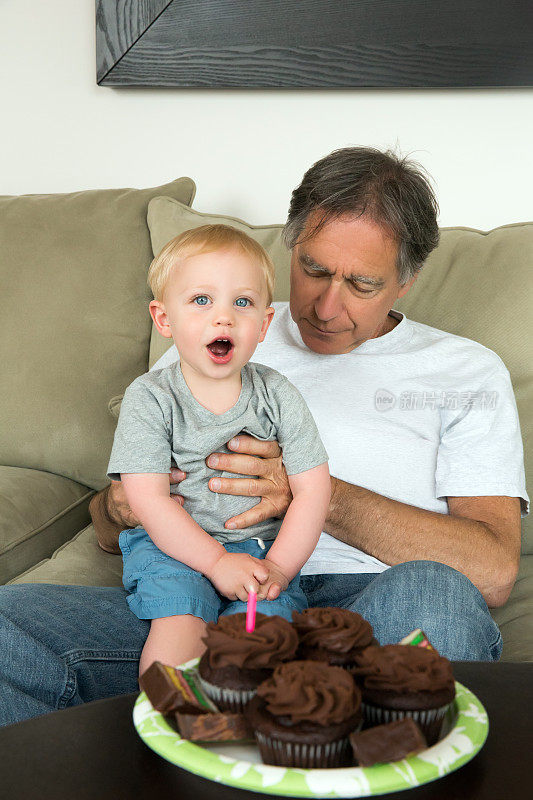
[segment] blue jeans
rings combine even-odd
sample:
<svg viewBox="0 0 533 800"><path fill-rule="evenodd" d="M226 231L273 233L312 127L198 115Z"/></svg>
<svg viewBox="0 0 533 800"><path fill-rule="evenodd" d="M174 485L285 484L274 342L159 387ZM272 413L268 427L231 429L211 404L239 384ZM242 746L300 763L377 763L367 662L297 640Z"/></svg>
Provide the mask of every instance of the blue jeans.
<svg viewBox="0 0 533 800"><path fill-rule="evenodd" d="M66 707L137 690L138 662L149 628L149 623L139 619L129 610L124 589L36 584L0 586L0 726ZM421 627L440 653L452 659L491 661L500 658L502 644L501 635L480 593L464 575L447 566L432 561L414 561L395 566L380 574L302 576L301 583L311 606L337 605L357 611L370 621L381 644L395 642L416 627Z"/></svg>

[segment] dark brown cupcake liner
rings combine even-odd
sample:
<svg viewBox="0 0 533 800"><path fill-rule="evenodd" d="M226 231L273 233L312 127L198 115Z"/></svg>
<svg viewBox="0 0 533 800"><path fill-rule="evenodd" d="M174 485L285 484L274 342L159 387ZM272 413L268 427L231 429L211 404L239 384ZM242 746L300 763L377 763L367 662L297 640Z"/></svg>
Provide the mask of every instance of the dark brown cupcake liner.
<svg viewBox="0 0 533 800"><path fill-rule="evenodd" d="M255 735L262 760L266 764L278 766L309 769L318 768L336 768L350 765L353 761L351 746L348 737L327 743L283 742L273 736L269 736L256 730ZM355 733L360 729L362 722L354 729Z"/></svg>
<svg viewBox="0 0 533 800"><path fill-rule="evenodd" d="M220 687L208 682L203 677L199 676L202 688L209 697L221 711L230 711L236 713L241 713L244 709L246 705L256 693L256 689L236 689L224 687Z"/></svg>

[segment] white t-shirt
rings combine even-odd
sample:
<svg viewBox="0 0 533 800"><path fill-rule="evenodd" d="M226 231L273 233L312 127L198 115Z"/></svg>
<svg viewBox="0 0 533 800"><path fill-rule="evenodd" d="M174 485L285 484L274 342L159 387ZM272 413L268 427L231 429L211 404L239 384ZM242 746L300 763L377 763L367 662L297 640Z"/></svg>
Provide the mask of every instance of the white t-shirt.
<svg viewBox="0 0 533 800"><path fill-rule="evenodd" d="M378 338L369 339L346 355L326 355L315 353L304 344L287 302L273 304L276 311L264 342L257 347L252 359L282 372L300 391L313 415L329 457L330 475L410 505L444 514L448 514L447 496L505 495L521 498L523 515L527 513L529 500L525 486L522 442L516 404L508 371L497 354L478 343L410 320L395 310L389 313L400 321L392 331ZM323 532L312 556L302 570L302 574L382 572L389 565ZM179 358L173 345L154 366L156 370Z"/></svg>

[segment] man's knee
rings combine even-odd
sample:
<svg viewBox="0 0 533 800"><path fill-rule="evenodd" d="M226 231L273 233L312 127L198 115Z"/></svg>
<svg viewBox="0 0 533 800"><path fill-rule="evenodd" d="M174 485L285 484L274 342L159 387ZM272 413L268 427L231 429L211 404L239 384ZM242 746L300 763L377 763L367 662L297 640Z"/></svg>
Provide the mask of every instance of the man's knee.
<svg viewBox="0 0 533 800"><path fill-rule="evenodd" d="M486 605L484 599L479 591L467 576L447 564L429 560L417 560L397 564L380 574L379 578L390 592L408 596L413 594L426 597L430 601L433 595L447 595L450 601L460 603L467 598Z"/></svg>
<svg viewBox="0 0 533 800"><path fill-rule="evenodd" d="M397 565L379 574L360 595L351 608L370 620L380 644L395 643L416 628L422 628L440 653L452 659L497 660L502 652L501 635L480 592L465 575L447 565L432 561L411 561Z"/></svg>

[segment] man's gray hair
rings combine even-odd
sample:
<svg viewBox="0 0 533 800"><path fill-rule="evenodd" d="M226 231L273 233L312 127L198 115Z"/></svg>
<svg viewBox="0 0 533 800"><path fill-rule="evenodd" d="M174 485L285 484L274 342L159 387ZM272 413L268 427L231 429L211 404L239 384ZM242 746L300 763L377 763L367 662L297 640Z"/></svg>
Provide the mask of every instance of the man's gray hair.
<svg viewBox="0 0 533 800"><path fill-rule="evenodd" d="M285 243L290 250L298 243L313 237L327 222L345 215L366 216L389 231L400 244L397 263L399 283L403 285L420 270L429 254L439 243L439 231L437 223L438 205L429 178L422 167L415 162L398 156L392 152L366 147L347 147L335 151L318 161L307 170L300 185L293 191L288 216L283 235ZM317 224L304 240L300 238L312 211L323 212Z"/></svg>

